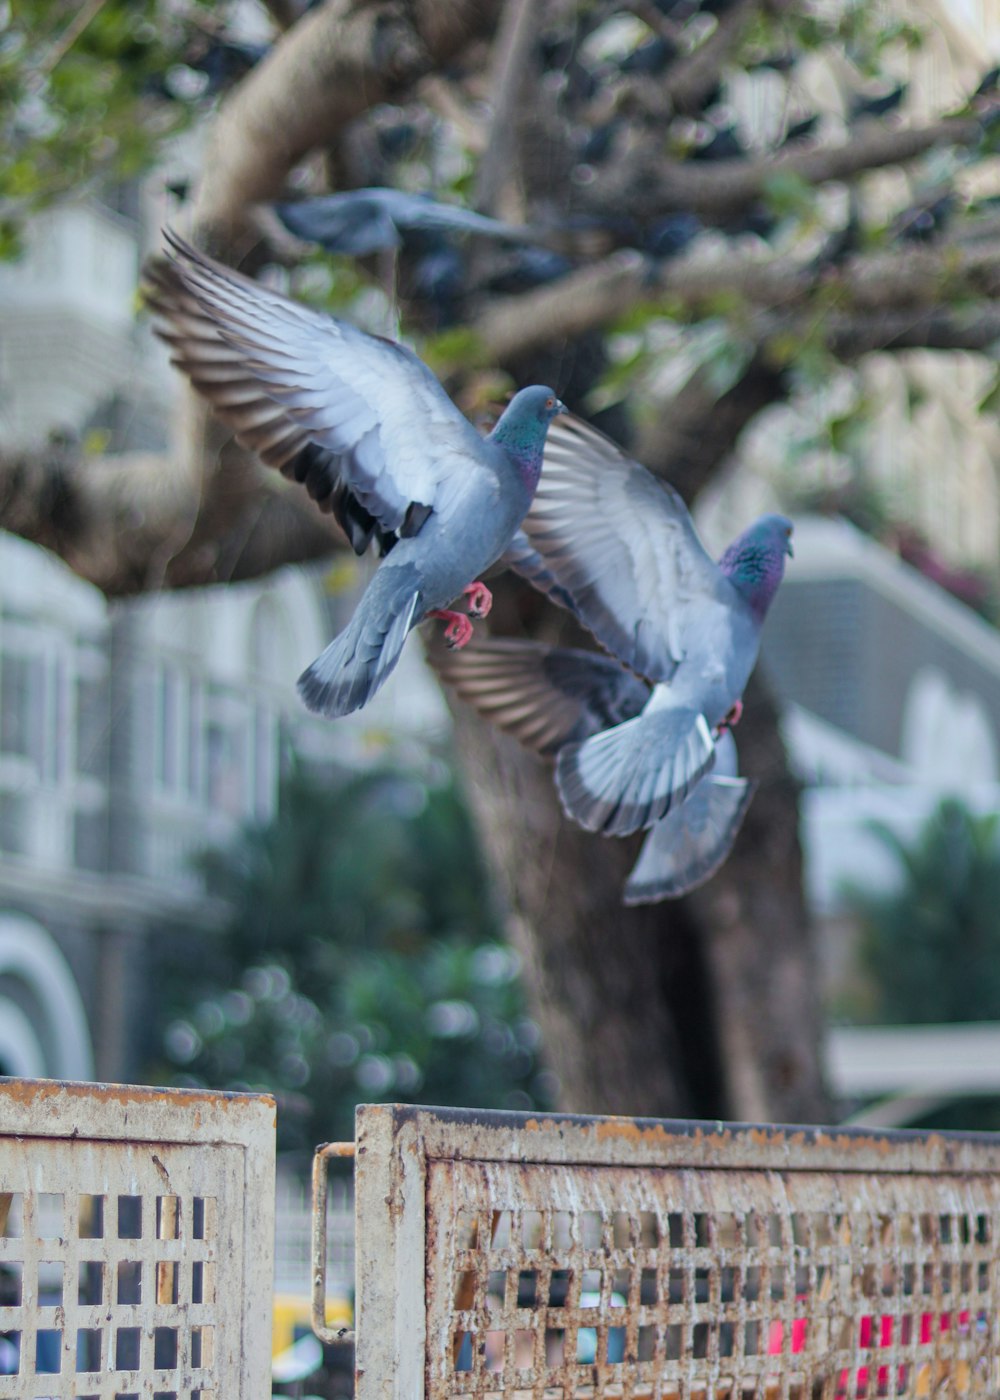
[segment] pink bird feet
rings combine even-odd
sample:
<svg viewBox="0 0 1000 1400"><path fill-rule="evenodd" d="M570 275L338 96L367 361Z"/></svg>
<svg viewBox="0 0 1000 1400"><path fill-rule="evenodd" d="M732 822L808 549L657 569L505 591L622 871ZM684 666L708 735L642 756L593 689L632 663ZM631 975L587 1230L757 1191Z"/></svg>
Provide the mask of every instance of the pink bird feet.
<svg viewBox="0 0 1000 1400"><path fill-rule="evenodd" d="M466 586L462 591L464 597L468 599L468 615L451 610L437 609L429 610L428 617L438 618L446 622L444 637L445 643L452 649L461 649L468 644L473 635L473 627L471 619L481 619L486 617L492 608L492 594L484 583L477 581Z"/></svg>
<svg viewBox="0 0 1000 1400"><path fill-rule="evenodd" d="M470 617L465 614L450 610L435 609L428 612L427 616L433 618L439 618L447 623L444 632L444 639L447 646L452 649L462 649L472 638L474 629Z"/></svg>
<svg viewBox="0 0 1000 1400"><path fill-rule="evenodd" d="M468 600L468 613L470 617L477 619L484 619L491 610L493 601L491 592L482 581L476 581L466 586L463 590L463 594Z"/></svg>

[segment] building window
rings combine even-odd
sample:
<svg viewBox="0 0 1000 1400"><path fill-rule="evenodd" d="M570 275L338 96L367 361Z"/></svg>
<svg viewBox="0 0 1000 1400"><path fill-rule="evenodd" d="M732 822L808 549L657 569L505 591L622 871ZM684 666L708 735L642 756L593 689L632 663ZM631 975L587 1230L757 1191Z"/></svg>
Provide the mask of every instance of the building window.
<svg viewBox="0 0 1000 1400"><path fill-rule="evenodd" d="M4 654L0 663L0 752L29 760L41 773L44 763L45 672L42 657L13 653Z"/></svg>
<svg viewBox="0 0 1000 1400"><path fill-rule="evenodd" d="M76 684L76 746L75 765L78 774L106 780L107 774L107 756L109 732L109 709L107 688L103 679L79 675Z"/></svg>
<svg viewBox="0 0 1000 1400"><path fill-rule="evenodd" d="M263 824L272 818L276 809L278 741L278 726L275 715L267 706L257 705L254 710L253 727L253 816L256 821Z"/></svg>
<svg viewBox="0 0 1000 1400"><path fill-rule="evenodd" d="M0 796L0 852L11 855L24 855L28 853L30 843L28 827L31 809L28 801L24 796L4 791Z"/></svg>
<svg viewBox="0 0 1000 1400"><path fill-rule="evenodd" d="M245 735L233 725L212 719L206 729L207 800L210 807L235 818L242 818L246 811L246 768Z"/></svg>

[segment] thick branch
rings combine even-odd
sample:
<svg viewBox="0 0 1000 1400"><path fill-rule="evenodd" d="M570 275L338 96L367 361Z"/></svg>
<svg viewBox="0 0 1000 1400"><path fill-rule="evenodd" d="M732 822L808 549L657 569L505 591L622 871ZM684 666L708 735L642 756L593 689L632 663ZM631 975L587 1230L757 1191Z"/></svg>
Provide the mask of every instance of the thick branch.
<svg viewBox="0 0 1000 1400"><path fill-rule="evenodd" d="M455 55L473 39L491 32L499 10L499 0L380 0L359 6L354 0L329 0L304 16L230 95L217 116L206 152L193 221L203 237L216 248L231 248L244 225L247 205L279 197L291 168L310 151L329 144L339 131L370 107L395 95Z"/></svg>
<svg viewBox="0 0 1000 1400"><path fill-rule="evenodd" d="M517 175L517 124L527 93L529 81L534 78L532 58L539 20L538 0L505 0L496 42L492 76L492 107L489 142L480 162L476 185L476 207L486 213L522 222L525 215L520 199L515 200L516 207L508 207L504 200L505 194Z"/></svg>
<svg viewBox="0 0 1000 1400"><path fill-rule="evenodd" d="M716 28L694 52L679 60L668 71L664 85L665 95L676 112L692 115L698 115L706 99L717 85L723 67L740 43L751 21L760 8L758 0L737 0L720 17ZM776 1L769 7L773 10L787 7L787 0Z"/></svg>
<svg viewBox="0 0 1000 1400"><path fill-rule="evenodd" d="M793 175L814 186L831 181L849 181L872 169L906 163L934 148L950 145L971 146L981 135L981 125L973 118L947 117L924 127L892 128L871 120L852 130L842 146L791 148L773 155L710 163L666 160L646 148L639 150L635 159L606 167L588 191L588 201L593 209L626 208L636 217L645 218L677 211L689 211L709 221L737 216L765 194L769 183L777 177Z"/></svg>
<svg viewBox="0 0 1000 1400"><path fill-rule="evenodd" d="M723 461L733 452L740 434L757 414L787 394L788 382L784 373L769 362L764 354L756 354L737 383L720 397L706 370L698 370L669 404L639 434L634 455L652 472L669 480L688 503L694 500Z"/></svg>
<svg viewBox="0 0 1000 1400"><path fill-rule="evenodd" d="M940 309L943 298L1000 298L1000 245L976 244L961 249L954 245L857 257L837 269L797 265L787 258L739 258L694 262L688 259L655 265L631 249L618 252L535 292L486 304L473 328L489 356L503 363L542 346L611 324L638 305L662 303L687 315L697 315L734 301L745 304L748 312L758 309L789 313L812 307L806 314L817 317L815 297L819 293L828 312L870 313ZM964 312L954 323L974 325L977 313Z"/></svg>
<svg viewBox="0 0 1000 1400"><path fill-rule="evenodd" d="M343 542L309 500L298 501L295 491L261 483L258 472L249 474L256 485L253 495L243 493L240 507L216 522L215 534L193 549L188 547L200 501L190 482L168 459L151 454L83 459L74 445L50 444L41 450L0 456L0 527L53 551L79 575L111 596L131 595L162 587L190 586L259 576L285 564L326 556Z"/></svg>

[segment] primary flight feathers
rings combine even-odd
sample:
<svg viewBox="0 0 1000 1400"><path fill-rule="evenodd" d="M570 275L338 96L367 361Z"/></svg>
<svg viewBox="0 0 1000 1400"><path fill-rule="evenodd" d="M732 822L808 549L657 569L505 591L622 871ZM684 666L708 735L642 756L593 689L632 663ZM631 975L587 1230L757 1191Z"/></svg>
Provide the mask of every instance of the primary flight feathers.
<svg viewBox="0 0 1000 1400"><path fill-rule="evenodd" d="M153 260L147 269L147 298L172 358L245 446L306 488L322 509L332 510L360 554L374 538L385 556L346 629L300 678L299 690L309 708L335 717L366 704L392 671L408 631L428 615L444 617L452 643L462 645L472 630L467 617L445 606L465 591L474 596L473 616L486 613L490 594L474 581L504 552L529 505L539 476L546 428L562 406L549 388L535 385L516 394L489 436L484 439L455 407L431 371L410 350L297 303L226 268L168 232L171 257Z"/></svg>
<svg viewBox="0 0 1000 1400"><path fill-rule="evenodd" d="M782 577L793 526L783 516L765 515L729 546L717 564L707 555L681 497L587 423L569 417L554 425L545 449L545 468L538 492L507 559L512 567L573 612L607 650L654 685L642 714L598 735L567 743L557 755L556 780L566 812L588 829L621 836L659 821L700 782L716 761L716 733L738 719L743 691L757 658L762 622Z"/></svg>

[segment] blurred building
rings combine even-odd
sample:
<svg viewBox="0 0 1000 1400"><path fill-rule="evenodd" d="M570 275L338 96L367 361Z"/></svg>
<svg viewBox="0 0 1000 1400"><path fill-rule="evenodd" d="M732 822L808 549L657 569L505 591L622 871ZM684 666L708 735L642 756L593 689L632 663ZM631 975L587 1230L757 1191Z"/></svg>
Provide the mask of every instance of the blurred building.
<svg viewBox="0 0 1000 1400"><path fill-rule="evenodd" d="M306 763L352 765L422 742L440 728L444 707L415 654L405 656L397 682L360 716L332 725L307 715L294 692L295 677L323 648L346 613L350 592L332 597L321 570L287 569L259 582L111 603L54 557L16 537L0 534L0 1073L78 1078L134 1079L149 1048L150 944L180 927L209 934L220 913L206 898L196 859L201 851L231 841L245 823L266 822L274 811L280 772L292 751ZM55 208L34 222L24 260L0 268L0 441L6 446L35 445L51 432L75 434L95 449L166 449L166 426L180 386L161 348L134 314L144 228L163 222L158 208L149 217L94 201Z"/></svg>
<svg viewBox="0 0 1000 1400"><path fill-rule="evenodd" d="M784 733L791 760L804 787L800 807L807 895L822 932L819 946L830 992L844 991L853 973L853 927L845 918L847 886L888 889L896 877L896 865L869 827L874 820L885 823L907 841L915 837L944 795L952 794L980 812L1000 811L1000 631L846 521L812 517L796 521L795 557L771 609L763 636L762 667L782 706Z"/></svg>

